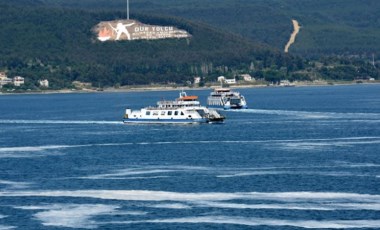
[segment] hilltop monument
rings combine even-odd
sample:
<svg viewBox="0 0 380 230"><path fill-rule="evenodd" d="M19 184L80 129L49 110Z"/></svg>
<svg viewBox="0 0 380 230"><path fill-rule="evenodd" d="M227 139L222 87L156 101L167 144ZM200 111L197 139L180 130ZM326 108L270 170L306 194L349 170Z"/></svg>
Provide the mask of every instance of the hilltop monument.
<svg viewBox="0 0 380 230"><path fill-rule="evenodd" d="M175 39L188 38L192 36L186 30L182 30L170 25L166 26L158 25L152 25L144 24L136 20L131 20L129 17L129 0L127 0L127 19L121 20L107 21L103 21L96 25L93 29L97 36L97 39L102 42L110 41L131 40L145 40L166 39L170 39L177 38Z"/></svg>

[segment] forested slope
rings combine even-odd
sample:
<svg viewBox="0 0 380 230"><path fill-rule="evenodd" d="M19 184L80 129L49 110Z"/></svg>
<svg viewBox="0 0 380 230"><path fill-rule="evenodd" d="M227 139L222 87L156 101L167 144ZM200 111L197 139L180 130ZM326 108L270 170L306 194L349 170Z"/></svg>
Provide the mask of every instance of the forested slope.
<svg viewBox="0 0 380 230"><path fill-rule="evenodd" d="M295 44L291 47L290 52L310 56L315 56L336 54L355 55L368 53L369 54L375 53L380 55L380 10L380 1L376 0L248 0L162 0L158 1L144 0L130 0L132 12L146 12L156 14L168 14L204 22L222 29L235 32L253 40L265 43L276 48L283 50L292 30L292 19L298 20L302 27ZM45 3L53 3L60 6L88 8L95 9L126 9L126 0L118 0L101 1L96 0L44 0Z"/></svg>
<svg viewBox="0 0 380 230"><path fill-rule="evenodd" d="M0 7L0 21L1 25L0 36L0 69L6 69L12 75L21 75L34 82L41 78L47 78L58 87L62 87L75 80L86 81L105 86L135 84L164 83L183 83L190 80L195 76L201 76L207 79L211 80L222 74L227 76L235 74L241 71L259 71L267 69L291 72L303 67L302 59L283 54L279 51L258 43L254 43L243 37L222 31L201 23L196 23L173 17L153 16L145 14L133 14L132 17L144 23L156 25L172 25L189 31L193 37L189 39L176 39L149 41L136 41L102 42L98 41L92 31L93 26L102 21L126 18L125 13L116 11L93 12L85 10L54 8L44 6L32 7L20 7L2 3Z"/></svg>

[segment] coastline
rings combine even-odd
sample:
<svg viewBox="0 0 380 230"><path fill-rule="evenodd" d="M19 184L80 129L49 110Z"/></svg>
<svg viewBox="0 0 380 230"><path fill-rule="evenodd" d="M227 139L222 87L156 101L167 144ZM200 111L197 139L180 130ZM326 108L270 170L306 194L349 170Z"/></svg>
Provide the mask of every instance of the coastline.
<svg viewBox="0 0 380 230"><path fill-rule="evenodd" d="M54 90L34 91L12 92L0 92L0 96L11 95L26 95L33 94L37 95L54 94L60 94L83 93L121 93L134 92L157 91L174 91L183 90L187 91L202 90L212 89L220 87L220 85L214 85L202 87L184 87L168 86L159 85L155 86L142 86L113 88L114 87L105 88L101 90L97 89L76 89L74 90L70 89ZM356 82L316 82L318 83L310 82L298 82L294 84L288 85L277 85L255 84L244 84L230 85L227 87L233 89L248 88L278 88L301 87L308 87L329 86L333 87L333 86L356 85L373 85L380 84L380 81L368 81L359 83L355 81Z"/></svg>

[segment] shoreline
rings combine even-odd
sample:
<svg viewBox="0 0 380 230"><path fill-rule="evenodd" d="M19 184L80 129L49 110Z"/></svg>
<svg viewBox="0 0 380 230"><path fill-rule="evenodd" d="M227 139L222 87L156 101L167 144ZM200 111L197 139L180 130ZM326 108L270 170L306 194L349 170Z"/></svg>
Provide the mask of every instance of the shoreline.
<svg viewBox="0 0 380 230"><path fill-rule="evenodd" d="M144 86L132 87L110 88L106 88L102 90L94 89L78 89L72 90L68 89L56 90L32 91L14 92L0 92L0 96L13 95L28 95L32 94L34 95L57 94L61 94L84 93L82 94L91 93L121 93L136 92L159 91L177 91L182 90L186 91L207 90L212 90L221 86L215 85L210 86L200 87L178 87L170 86L172 87L164 86ZM310 87L333 86L360 85L375 85L380 84L380 81L376 81L372 82L360 82L362 83L354 82L323 82L315 83L299 82L295 84L287 85L274 85L256 84L252 84L230 85L226 88L236 89L247 88L282 88L305 87Z"/></svg>

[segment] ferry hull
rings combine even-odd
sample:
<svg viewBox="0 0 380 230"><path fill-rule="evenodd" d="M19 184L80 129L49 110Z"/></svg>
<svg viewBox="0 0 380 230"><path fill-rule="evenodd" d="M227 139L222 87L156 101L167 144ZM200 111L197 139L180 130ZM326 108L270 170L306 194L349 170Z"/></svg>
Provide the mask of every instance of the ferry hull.
<svg viewBox="0 0 380 230"><path fill-rule="evenodd" d="M248 107L246 106L209 106L209 108L216 109L232 110L248 109Z"/></svg>
<svg viewBox="0 0 380 230"><path fill-rule="evenodd" d="M210 121L207 119L123 119L123 123L128 124L192 124L203 123L207 123Z"/></svg>
<svg viewBox="0 0 380 230"><path fill-rule="evenodd" d="M230 107L226 106L225 105L224 110L233 110L246 109L249 107L246 106L228 106Z"/></svg>

